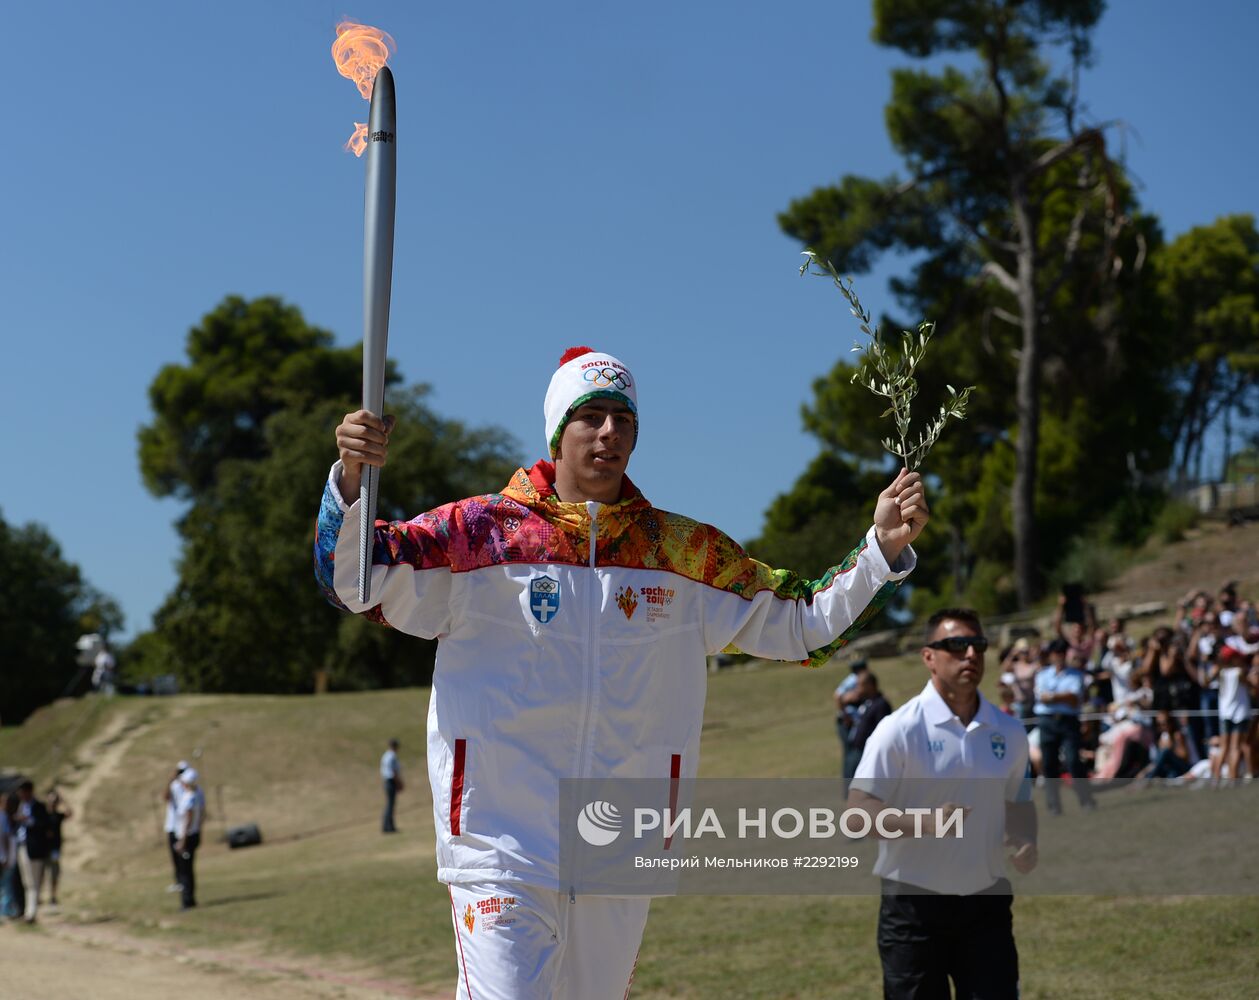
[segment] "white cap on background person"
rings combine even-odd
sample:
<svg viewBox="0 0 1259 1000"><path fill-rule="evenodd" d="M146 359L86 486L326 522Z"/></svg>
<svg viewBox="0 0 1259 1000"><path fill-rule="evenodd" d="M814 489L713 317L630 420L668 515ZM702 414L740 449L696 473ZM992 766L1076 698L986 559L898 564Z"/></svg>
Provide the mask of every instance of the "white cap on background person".
<svg viewBox="0 0 1259 1000"><path fill-rule="evenodd" d="M179 780L186 785L195 785L199 779L199 772L194 768L188 766L180 775Z"/></svg>

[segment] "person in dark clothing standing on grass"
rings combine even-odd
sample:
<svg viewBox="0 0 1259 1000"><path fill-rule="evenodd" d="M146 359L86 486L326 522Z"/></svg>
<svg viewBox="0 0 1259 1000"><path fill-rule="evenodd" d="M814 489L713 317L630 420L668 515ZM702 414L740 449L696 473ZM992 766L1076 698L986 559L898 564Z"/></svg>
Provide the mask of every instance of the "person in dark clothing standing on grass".
<svg viewBox="0 0 1259 1000"><path fill-rule="evenodd" d="M15 817L17 829L16 839L18 864L25 896L24 919L29 925L36 922L44 872L50 849L50 826L46 806L34 796L33 782L25 780L18 787L18 806Z"/></svg>
<svg viewBox="0 0 1259 1000"><path fill-rule="evenodd" d="M851 780L851 775L855 774L867 742L880 722L892 712L892 707L879 688L877 676L868 670L861 675L857 686L858 704L848 736L848 754L846 758L846 771L845 777ZM846 773L851 761L851 774Z"/></svg>
<svg viewBox="0 0 1259 1000"><path fill-rule="evenodd" d="M50 849L47 867L49 878L49 910L59 907L58 894L61 867L60 862L63 843L62 832L63 823L74 814L56 789L50 789L47 799L47 809L50 831Z"/></svg>

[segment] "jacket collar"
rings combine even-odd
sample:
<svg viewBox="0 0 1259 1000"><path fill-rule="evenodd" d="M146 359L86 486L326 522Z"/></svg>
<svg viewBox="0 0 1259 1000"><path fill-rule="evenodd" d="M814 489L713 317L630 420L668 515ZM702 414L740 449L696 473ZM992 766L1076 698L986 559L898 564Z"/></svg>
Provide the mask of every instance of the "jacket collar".
<svg viewBox="0 0 1259 1000"><path fill-rule="evenodd" d="M528 470L521 468L516 471L503 491L503 495L541 512L565 512L569 509L586 511L585 503L560 501L555 491L555 468L552 462L540 460ZM630 513L650 506L628 476L624 474L622 478L620 498L614 503L602 505L602 510L619 513Z"/></svg>

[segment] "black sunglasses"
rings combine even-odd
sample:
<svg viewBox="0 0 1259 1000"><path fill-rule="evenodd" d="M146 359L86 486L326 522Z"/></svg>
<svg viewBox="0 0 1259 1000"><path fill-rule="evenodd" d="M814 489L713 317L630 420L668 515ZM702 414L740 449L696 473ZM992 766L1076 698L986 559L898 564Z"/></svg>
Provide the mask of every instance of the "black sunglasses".
<svg viewBox="0 0 1259 1000"><path fill-rule="evenodd" d="M927 644L927 648L943 650L955 656L963 656L972 645L977 653L982 654L987 650L990 641L982 635L971 636L967 635L946 637Z"/></svg>

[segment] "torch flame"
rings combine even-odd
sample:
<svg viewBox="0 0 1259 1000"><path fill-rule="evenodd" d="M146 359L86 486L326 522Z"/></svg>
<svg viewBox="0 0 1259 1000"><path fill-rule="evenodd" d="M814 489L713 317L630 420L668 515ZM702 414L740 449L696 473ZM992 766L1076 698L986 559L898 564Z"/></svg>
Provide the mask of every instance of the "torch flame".
<svg viewBox="0 0 1259 1000"><path fill-rule="evenodd" d="M376 74L396 50L396 44L389 34L378 28L357 23L347 19L336 25L336 37L331 52L339 73L354 82L364 100L370 100ZM355 131L345 145L347 151L351 150L360 157L366 148L367 124L355 122Z"/></svg>
<svg viewBox="0 0 1259 1000"><path fill-rule="evenodd" d="M367 123L363 123L355 122L355 131L343 147L347 151L353 151L357 158L362 156L367 145L368 129Z"/></svg>

